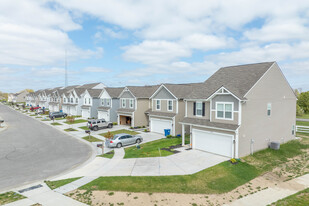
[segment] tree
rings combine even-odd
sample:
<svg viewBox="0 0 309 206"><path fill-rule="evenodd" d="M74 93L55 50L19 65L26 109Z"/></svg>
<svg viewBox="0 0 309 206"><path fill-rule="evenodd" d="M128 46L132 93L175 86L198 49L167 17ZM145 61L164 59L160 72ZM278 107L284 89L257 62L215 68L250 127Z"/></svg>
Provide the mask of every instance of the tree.
<svg viewBox="0 0 309 206"><path fill-rule="evenodd" d="M303 109L304 113L309 113L309 91L305 92L303 92L299 94L297 104Z"/></svg>
<svg viewBox="0 0 309 206"><path fill-rule="evenodd" d="M304 114L304 110L297 104L296 105L296 116L302 116Z"/></svg>

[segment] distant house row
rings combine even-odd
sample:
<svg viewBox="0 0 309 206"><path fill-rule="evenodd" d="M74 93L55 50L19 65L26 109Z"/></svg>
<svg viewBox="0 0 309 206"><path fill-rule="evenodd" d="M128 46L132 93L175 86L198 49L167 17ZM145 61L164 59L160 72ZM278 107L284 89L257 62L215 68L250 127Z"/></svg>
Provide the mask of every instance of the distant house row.
<svg viewBox="0 0 309 206"><path fill-rule="evenodd" d="M187 84L166 84L147 86L106 87L103 83L98 83L41 90L28 94L26 98L26 105L36 105L47 108L52 112L61 110L71 115L80 115L84 118L103 118L109 121L116 122L121 125L128 125L133 127L142 126L149 126L150 131L163 134L164 129L170 129L172 135L181 134L185 145L185 135L190 136L190 143L193 148L202 150L229 157L239 157L267 147L270 141L277 141L282 142L293 139L295 135L295 125L296 99L295 95L276 62L261 63L226 67L220 69L204 82Z"/></svg>
<svg viewBox="0 0 309 206"><path fill-rule="evenodd" d="M26 100L26 96L30 93L26 90L23 90L23 91L16 93L9 93L8 96L8 102L18 103L21 102L25 102Z"/></svg>

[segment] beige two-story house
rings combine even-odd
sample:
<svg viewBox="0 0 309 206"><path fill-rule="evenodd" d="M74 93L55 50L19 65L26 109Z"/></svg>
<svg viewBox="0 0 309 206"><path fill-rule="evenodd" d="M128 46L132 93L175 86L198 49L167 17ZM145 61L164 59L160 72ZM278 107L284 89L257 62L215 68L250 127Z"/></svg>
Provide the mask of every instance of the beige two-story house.
<svg viewBox="0 0 309 206"><path fill-rule="evenodd" d="M119 108L117 111L118 120L118 124L123 125L128 125L132 127L145 126L149 125L149 120L148 116L145 112L151 108L151 100L149 99L159 86L157 84L152 86L129 86L125 87L119 96L120 102Z"/></svg>
<svg viewBox="0 0 309 206"><path fill-rule="evenodd" d="M192 93L185 100L185 117L182 122L182 134L189 133L192 148L201 150L229 157L241 157L262 149L267 148L270 142L275 141L282 143L295 138L296 104L296 96L284 76L276 62L266 62L263 63L226 67L220 69L202 84L194 88Z"/></svg>

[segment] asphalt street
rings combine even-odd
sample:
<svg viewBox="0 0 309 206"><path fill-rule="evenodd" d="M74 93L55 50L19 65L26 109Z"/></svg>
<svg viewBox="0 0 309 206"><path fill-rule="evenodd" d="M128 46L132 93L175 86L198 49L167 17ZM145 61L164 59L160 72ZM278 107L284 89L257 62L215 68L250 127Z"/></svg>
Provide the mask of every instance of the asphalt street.
<svg viewBox="0 0 309 206"><path fill-rule="evenodd" d="M89 159L92 153L92 150L90 146L76 139L38 121L11 109L4 105L0 104L0 115L5 121L8 126L8 128L0 133L0 191L9 189L26 184L45 179L48 177L54 176L71 169L81 164Z"/></svg>

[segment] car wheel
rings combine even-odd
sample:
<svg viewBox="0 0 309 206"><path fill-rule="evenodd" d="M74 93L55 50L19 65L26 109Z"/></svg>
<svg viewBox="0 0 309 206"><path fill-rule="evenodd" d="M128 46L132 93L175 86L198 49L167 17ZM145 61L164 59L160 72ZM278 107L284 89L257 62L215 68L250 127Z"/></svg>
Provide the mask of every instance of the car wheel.
<svg viewBox="0 0 309 206"><path fill-rule="evenodd" d="M98 127L94 127L93 130L96 131L98 130Z"/></svg>
<svg viewBox="0 0 309 206"><path fill-rule="evenodd" d="M142 141L139 139L137 139L136 142L138 144Z"/></svg>
<svg viewBox="0 0 309 206"><path fill-rule="evenodd" d="M113 126L113 124L109 124L108 127L108 128L112 128Z"/></svg>
<svg viewBox="0 0 309 206"><path fill-rule="evenodd" d="M117 148L121 148L122 146L121 142L120 144L119 142L116 146Z"/></svg>

